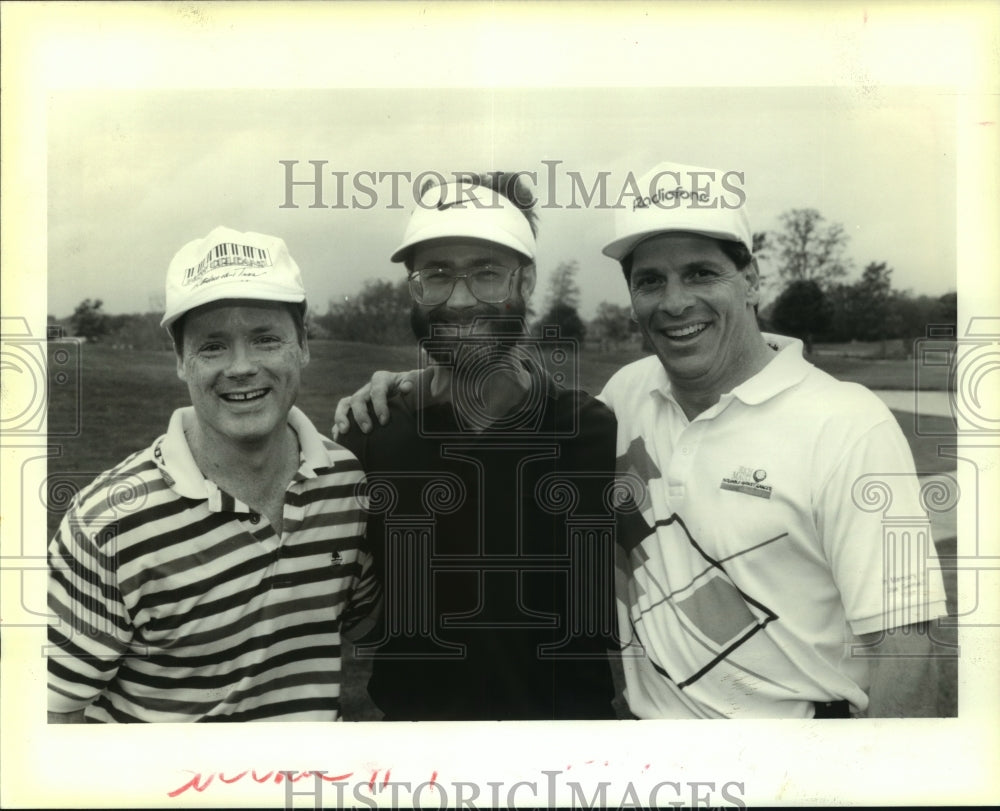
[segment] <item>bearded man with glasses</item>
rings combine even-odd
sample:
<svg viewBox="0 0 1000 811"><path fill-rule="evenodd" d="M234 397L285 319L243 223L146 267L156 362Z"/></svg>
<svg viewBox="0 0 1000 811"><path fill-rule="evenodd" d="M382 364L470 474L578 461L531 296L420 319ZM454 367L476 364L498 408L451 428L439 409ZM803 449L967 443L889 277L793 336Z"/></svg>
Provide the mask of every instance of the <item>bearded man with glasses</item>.
<svg viewBox="0 0 1000 811"><path fill-rule="evenodd" d="M382 623L356 653L374 659L368 694L389 720L615 719L609 653L617 649L613 593L613 519L608 508L614 479L615 421L607 407L585 393L561 387L546 368L545 357L565 361L573 352L557 335L532 339L524 326L528 300L535 286L536 218L531 197L515 175L492 174L425 188L392 260L406 265L413 302L410 321L429 364L413 390L390 398L388 425L369 434L355 428L343 434L343 444L357 455L368 474L370 506L368 533L377 571L388 593Z"/></svg>

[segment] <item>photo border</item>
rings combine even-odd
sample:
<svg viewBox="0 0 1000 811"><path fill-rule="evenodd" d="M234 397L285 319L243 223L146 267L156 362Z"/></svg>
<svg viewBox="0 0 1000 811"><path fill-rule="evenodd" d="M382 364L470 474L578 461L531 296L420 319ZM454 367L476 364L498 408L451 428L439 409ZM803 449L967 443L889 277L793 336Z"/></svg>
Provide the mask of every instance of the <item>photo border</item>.
<svg viewBox="0 0 1000 811"><path fill-rule="evenodd" d="M959 327L996 314L998 251L997 75L998 14L990 4L932 5L780 3L430 3L250 3L22 4L2 3L2 143L3 316L24 319L33 337L45 335L44 271L47 256L46 99L50 90L68 88L462 86L492 87L660 85L709 86L847 86L865 94L880 85L934 85L954 88L958 127ZM832 722L598 722L490 724L336 725L271 724L144 727L47 726L40 718L46 686L37 630L16 625L25 608L12 584L37 583L45 546L22 548L18 526L45 526L43 506L21 513L20 494L5 488L2 505L3 593L3 783L0 805L7 807L284 807L284 787L263 775L320 769L369 782L466 781L508 789L523 780L545 785L547 770L561 772L559 803L571 801L565 781L579 778L590 793L604 781L615 802L630 784L641 798L658 782L744 784L740 797L748 805L983 803L998 798L997 667L996 544L997 518L991 511L959 514L960 555L966 538L976 538L979 623L960 627L960 644L978 655L961 660L959 719ZM985 463L972 473L960 466L962 492L996 492L996 442L973 436L960 443ZM13 444L2 441L4 480L29 481L28 461L48 453L45 440ZM245 778L170 795L195 773L232 776L256 769ZM506 60L511 42L544 59ZM446 56L426 60L428 34ZM475 59L447 59L450 42ZM525 788L515 797L523 804L536 803ZM296 798L296 807L313 807L306 793ZM270 57L253 63L247 53Z"/></svg>

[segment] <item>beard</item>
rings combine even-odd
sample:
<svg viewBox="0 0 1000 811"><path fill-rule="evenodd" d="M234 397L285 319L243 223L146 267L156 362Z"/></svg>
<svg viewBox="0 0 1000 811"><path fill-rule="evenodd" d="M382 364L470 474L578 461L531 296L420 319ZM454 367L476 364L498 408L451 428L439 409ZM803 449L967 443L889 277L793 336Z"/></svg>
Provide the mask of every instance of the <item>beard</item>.
<svg viewBox="0 0 1000 811"><path fill-rule="evenodd" d="M472 351L479 359L481 353L506 353L516 340L515 336L523 336L528 334L525 317L527 307L519 289L507 301L500 304L478 303L473 307L456 310L447 307L445 303L429 309L414 302L411 308L410 320L413 333L435 363L453 363L460 352L464 355ZM497 341L489 341L486 336L497 336Z"/></svg>

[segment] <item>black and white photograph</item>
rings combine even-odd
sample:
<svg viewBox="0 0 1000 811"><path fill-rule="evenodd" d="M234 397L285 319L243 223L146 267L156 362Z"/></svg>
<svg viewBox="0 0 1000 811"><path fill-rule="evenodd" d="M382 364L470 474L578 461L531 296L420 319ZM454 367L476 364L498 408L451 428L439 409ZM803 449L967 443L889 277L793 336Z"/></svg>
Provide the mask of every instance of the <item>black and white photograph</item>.
<svg viewBox="0 0 1000 811"><path fill-rule="evenodd" d="M356 3L2 4L3 18L3 641L4 807L613 807L990 803L996 801L997 713L997 408L997 55L1000 16L986 3L948 14L928 6L794 3Z"/></svg>

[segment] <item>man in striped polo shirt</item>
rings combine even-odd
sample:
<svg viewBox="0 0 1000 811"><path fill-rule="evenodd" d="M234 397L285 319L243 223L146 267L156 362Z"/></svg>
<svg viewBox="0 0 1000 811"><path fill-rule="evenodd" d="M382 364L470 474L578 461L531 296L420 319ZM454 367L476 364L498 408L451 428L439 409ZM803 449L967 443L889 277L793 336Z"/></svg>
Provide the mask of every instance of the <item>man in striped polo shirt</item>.
<svg viewBox="0 0 1000 811"><path fill-rule="evenodd" d="M363 541L365 521L358 490L364 479L356 457L322 437L294 403L309 354L304 332L305 293L298 268L280 238L219 228L180 249L167 271L165 325L174 340L178 376L188 385L192 406L175 411L165 435L99 477L77 496L50 545L48 686L49 722L337 720L339 716L341 631L360 628L377 603L378 589Z"/></svg>

